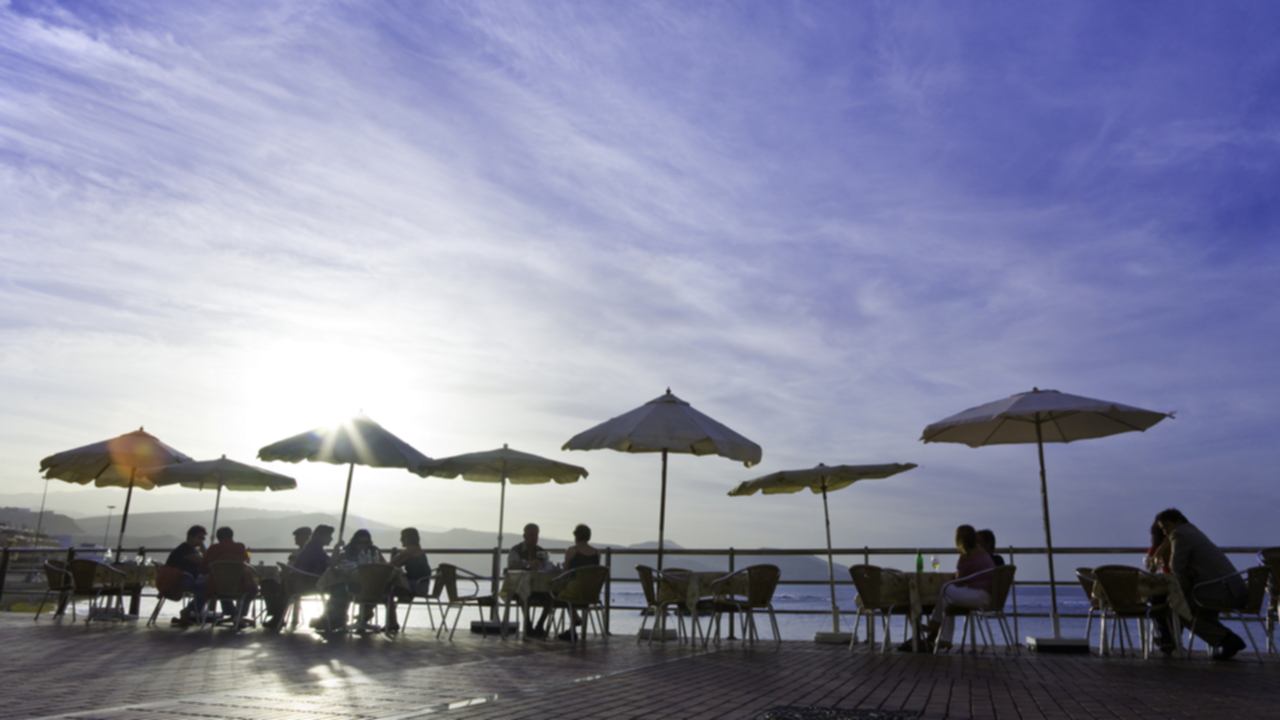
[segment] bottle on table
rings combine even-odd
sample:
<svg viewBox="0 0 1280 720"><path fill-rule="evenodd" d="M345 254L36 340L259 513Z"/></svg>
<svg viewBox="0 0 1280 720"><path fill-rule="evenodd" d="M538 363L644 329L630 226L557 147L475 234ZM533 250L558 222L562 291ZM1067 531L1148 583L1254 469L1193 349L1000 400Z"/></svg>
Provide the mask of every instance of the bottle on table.
<svg viewBox="0 0 1280 720"><path fill-rule="evenodd" d="M924 563L923 556L918 549L916 560L916 573L923 573Z"/></svg>

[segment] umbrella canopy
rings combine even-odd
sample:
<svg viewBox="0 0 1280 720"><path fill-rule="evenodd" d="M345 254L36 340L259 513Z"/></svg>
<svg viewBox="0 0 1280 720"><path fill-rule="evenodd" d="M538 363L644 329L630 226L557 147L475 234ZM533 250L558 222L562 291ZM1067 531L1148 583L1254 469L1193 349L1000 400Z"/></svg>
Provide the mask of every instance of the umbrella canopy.
<svg viewBox="0 0 1280 720"><path fill-rule="evenodd" d="M216 531L221 492L224 488L233 491L276 491L293 489L297 487L296 479L229 459L224 455L220 459L182 463L144 470L139 473L157 486L179 485L196 490L217 489L212 526Z"/></svg>
<svg viewBox="0 0 1280 720"><path fill-rule="evenodd" d="M166 445L141 429L111 439L54 454L43 459L40 464L40 470L46 479L55 479L82 485L92 483L99 487L128 487L125 507L122 516L117 551L122 547L133 490L136 487L149 490L155 487L154 482L139 476L139 469L167 465L191 462L192 458Z"/></svg>
<svg viewBox="0 0 1280 720"><path fill-rule="evenodd" d="M556 461L533 454L511 449L506 444L500 449L457 455L420 464L414 471L424 477L434 476L451 479L461 476L464 480L472 482L501 483L501 488L498 542L499 554L502 550L506 484L541 484L551 482L559 484L573 483L588 476L588 471L581 467Z"/></svg>
<svg viewBox="0 0 1280 720"><path fill-rule="evenodd" d="M766 495L796 493L803 489L822 494L827 539L832 617L832 633L840 633L839 611L836 599L834 575L834 565L827 493L847 487L860 480L869 479L882 479L916 468L914 463L896 464L827 466L822 463L813 468L777 472L741 483L729 492L729 496L746 496L761 492Z"/></svg>
<svg viewBox="0 0 1280 720"><path fill-rule="evenodd" d="M1117 403L1035 388L1030 393L1023 393L963 411L926 427L920 439L924 442L951 442L965 444L975 448L987 445L1036 443L1038 447L1043 517L1051 587L1052 615L1055 637L1060 636L1055 580L1043 446L1047 442L1064 443L1134 431L1144 431L1167 417L1173 417L1173 413L1160 413Z"/></svg>
<svg viewBox="0 0 1280 720"><path fill-rule="evenodd" d="M667 389L666 393L636 409L607 421L576 435L563 445L562 450L584 450L607 449L633 453L662 452L662 476L657 564L660 571L662 566L665 525L665 505L668 452L698 455L718 455L742 462L747 468L759 464L763 452L760 446L697 410Z"/></svg>
<svg viewBox="0 0 1280 720"><path fill-rule="evenodd" d="M372 467L414 469L424 463L431 462L429 458L367 417L362 415L337 426L312 430L265 446L258 451L258 459L265 461L280 461L296 463L304 460L350 465L338 537L343 538L355 463Z"/></svg>

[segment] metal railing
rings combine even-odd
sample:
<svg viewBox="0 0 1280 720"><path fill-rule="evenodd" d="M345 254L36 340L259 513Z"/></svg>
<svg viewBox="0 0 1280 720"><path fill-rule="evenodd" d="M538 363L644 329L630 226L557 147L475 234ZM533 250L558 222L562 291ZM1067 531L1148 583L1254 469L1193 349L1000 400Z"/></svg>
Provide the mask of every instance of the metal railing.
<svg viewBox="0 0 1280 720"><path fill-rule="evenodd" d="M0 601L9 593L31 594L44 592L43 562L47 559L72 559L78 555L103 556L110 548L10 548L0 549ZM639 579L632 568L642 560L650 560L657 554L654 549L602 548L602 563L610 568L610 578L604 593L606 633L612 611L644 611L644 605L615 604L612 597L614 585L632 585L639 589ZM751 564L753 557L806 556L826 561L826 550L821 548L785 549L742 549L726 548L676 549L664 550L664 558L726 558L726 574ZM900 558L904 570L914 569L916 555L935 556L949 560L957 554L954 547L934 548L863 548L837 548L831 552L838 564L880 564ZM497 548L424 548L434 564L442 558L488 556L487 562L477 563L463 560L455 563L481 575L495 585L504 561ZM1081 557L1090 558L1089 567L1095 565L1092 559L1125 554L1136 559L1146 554L1146 547L1055 547L1054 558ZM1016 581L1011 592L1012 618L1049 618L1050 612L1024 612L1018 610L1017 587L1048 587L1048 579L1025 579L1030 572ZM1043 559L1048 553L1042 547L1011 547L998 548L1009 564ZM1228 556L1248 556L1236 565L1249 568L1261 547L1235 546L1221 548ZM253 559L261 563L264 557L282 559L298 548L268 548L252 550ZM142 556L162 563L169 551L151 552L143 548L126 548L121 555L128 557ZM830 616L829 609L779 609L780 614ZM789 579L783 576L782 583L789 585L830 587L830 580L807 580ZM1057 579L1056 588L1069 590L1078 585L1073 571L1067 579ZM850 588L853 584L847 572L837 571L835 585ZM1085 618L1086 613L1060 613L1061 617ZM943 561L942 568L954 564ZM842 613L852 610L842 607Z"/></svg>

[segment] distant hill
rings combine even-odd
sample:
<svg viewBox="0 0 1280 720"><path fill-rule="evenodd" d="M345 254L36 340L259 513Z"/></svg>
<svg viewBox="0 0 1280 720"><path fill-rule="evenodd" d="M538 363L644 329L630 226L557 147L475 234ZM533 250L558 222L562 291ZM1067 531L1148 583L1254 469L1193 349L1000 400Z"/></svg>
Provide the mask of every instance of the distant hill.
<svg viewBox="0 0 1280 720"><path fill-rule="evenodd" d="M219 525L229 525L236 531L236 539L252 548L292 548L292 531L299 526L314 527L321 523L338 527L338 516L324 513L298 513L289 511L223 507L219 513ZM146 547L150 557L156 558L181 543L189 526L199 524L208 527L212 520L212 510L132 513L128 519L124 545L129 548ZM496 532L455 528L444 531L421 531L423 546L429 550L432 563L449 562L474 572L488 575L493 558L488 554L449 554L441 551L448 548L491 549L497 545ZM828 575L826 559L809 555L739 556L733 564L738 570L751 564L775 564L781 569L784 580L826 580ZM75 520L46 510L41 531L51 535L70 535L75 545L101 545L108 516L100 515ZM369 529L378 547L389 549L398 546L400 527L352 515L347 518L346 535L359 528ZM701 571L728 571L728 557L664 554L664 566ZM634 565L656 566L656 552L634 555L616 555L612 562L616 576L634 576ZM37 513L18 508L0 509L0 522L34 527ZM539 541L559 562L564 549L572 545L572 540L543 536ZM656 550L657 543L653 541L627 546L598 542L592 544L601 549ZM519 529L511 529L503 535L504 552L522 539ZM120 516L114 513L108 535L110 547L117 542ZM836 564L836 579L848 579L847 566ZM679 544L666 540L667 550L683 549ZM6 520L5 511L13 511L12 519Z"/></svg>
<svg viewBox="0 0 1280 720"><path fill-rule="evenodd" d="M74 536L85 532L73 519L65 515L47 511L43 515L42 520L38 511L33 511L27 508L11 507L0 508L0 524L4 524L17 529L27 529L34 530L38 525L43 535L52 536Z"/></svg>

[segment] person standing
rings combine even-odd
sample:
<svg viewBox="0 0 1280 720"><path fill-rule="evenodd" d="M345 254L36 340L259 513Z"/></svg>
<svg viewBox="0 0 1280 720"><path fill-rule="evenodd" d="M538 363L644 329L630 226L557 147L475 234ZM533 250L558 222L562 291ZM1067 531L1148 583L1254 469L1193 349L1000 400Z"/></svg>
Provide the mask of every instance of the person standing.
<svg viewBox="0 0 1280 720"><path fill-rule="evenodd" d="M1176 508L1169 508L1159 513L1155 519L1170 541L1170 569L1177 578L1195 614L1194 633L1215 649L1211 657L1217 660L1229 660L1246 647L1246 643L1218 620L1218 611L1201 606L1201 601L1219 607L1242 607L1247 598L1247 584L1223 552ZM1196 584L1223 579L1201 589L1198 595L1194 590Z"/></svg>

